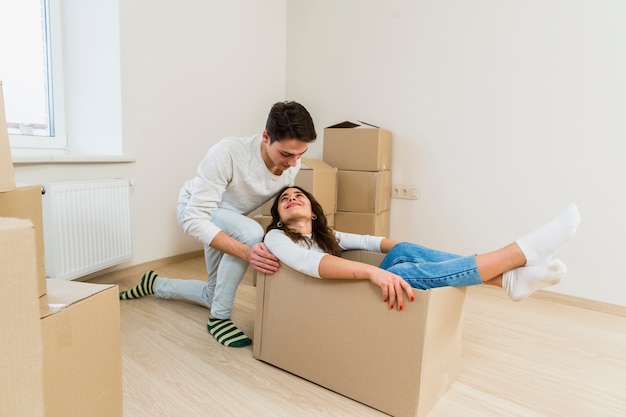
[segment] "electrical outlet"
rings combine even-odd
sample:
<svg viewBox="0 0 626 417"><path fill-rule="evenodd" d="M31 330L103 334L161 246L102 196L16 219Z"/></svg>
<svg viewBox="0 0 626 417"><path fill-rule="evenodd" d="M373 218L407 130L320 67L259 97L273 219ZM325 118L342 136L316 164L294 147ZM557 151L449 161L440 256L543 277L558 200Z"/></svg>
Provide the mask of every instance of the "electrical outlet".
<svg viewBox="0 0 626 417"><path fill-rule="evenodd" d="M392 198L404 199L408 199L415 200L419 198L419 189L416 187L401 185L392 185L391 194Z"/></svg>

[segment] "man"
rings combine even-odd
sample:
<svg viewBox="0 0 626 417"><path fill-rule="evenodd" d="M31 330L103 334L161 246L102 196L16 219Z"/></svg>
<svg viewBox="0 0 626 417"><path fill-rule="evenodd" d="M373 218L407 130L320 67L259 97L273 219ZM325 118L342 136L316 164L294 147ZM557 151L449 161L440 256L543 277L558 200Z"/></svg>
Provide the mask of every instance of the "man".
<svg viewBox="0 0 626 417"><path fill-rule="evenodd" d="M258 223L245 215L262 205L286 185L292 185L300 167L300 158L308 150L308 144L316 140L316 133L311 116L301 104L293 101L284 101L273 105L268 116L265 129L262 134L240 138L225 138L210 148L198 168L196 177L186 182L180 192L177 210L178 220L185 231L203 242L208 276L208 282L167 278L159 276L153 271L148 271L137 286L120 294L120 299L131 299L151 294L159 298L182 300L199 304L211 309L207 325L209 333L225 346L239 347L251 344L251 340L233 324L230 318L237 288L250 264L259 272L271 274L279 269L278 259L270 253L262 242L264 231Z"/></svg>

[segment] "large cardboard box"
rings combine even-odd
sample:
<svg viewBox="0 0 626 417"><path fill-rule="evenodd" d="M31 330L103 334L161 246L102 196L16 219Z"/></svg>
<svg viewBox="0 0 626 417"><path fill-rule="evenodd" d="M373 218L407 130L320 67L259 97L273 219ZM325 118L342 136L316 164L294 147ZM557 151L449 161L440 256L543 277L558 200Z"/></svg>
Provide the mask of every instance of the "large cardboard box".
<svg viewBox="0 0 626 417"><path fill-rule="evenodd" d="M35 227L36 261L38 284L38 293L41 297L46 291L46 283L45 260L44 244L41 185L33 185L35 186L19 187L11 191L0 193L0 217L12 217L31 220Z"/></svg>
<svg viewBox="0 0 626 417"><path fill-rule="evenodd" d="M307 158L302 158L301 168L295 179L294 183L314 195L324 210L325 215L330 215L336 212L337 192L337 168L330 165L319 159ZM262 206L260 211L262 215L271 215L271 207L273 203L273 199Z"/></svg>
<svg viewBox="0 0 626 417"><path fill-rule="evenodd" d="M302 166L295 180L295 185L299 186L313 194L324 210L325 215L336 213L337 189L337 168L328 164L321 160L310 158L302 158Z"/></svg>
<svg viewBox="0 0 626 417"><path fill-rule="evenodd" d="M0 192L9 191L15 188L15 182L9 141L7 123L6 123L4 103L2 88L2 81L0 81Z"/></svg>
<svg viewBox="0 0 626 417"><path fill-rule="evenodd" d="M0 323L0 416L23 417L43 417L42 347L39 313L35 244L35 230L31 221L22 219L0 218L0 314L1 318Z"/></svg>
<svg viewBox="0 0 626 417"><path fill-rule="evenodd" d="M273 275L259 274L253 350L254 357L395 417L424 417L458 377L462 342L463 316L466 288L447 287L424 291L414 289L415 301L406 303L404 311L391 310L382 302L380 289L366 280L326 280L314 278L297 272L284 265ZM374 264L379 263L383 255L360 251L346 252L346 257Z"/></svg>
<svg viewBox="0 0 626 417"><path fill-rule="evenodd" d="M338 184L337 211L348 212L374 213L375 214L390 210L391 190L391 171L356 171L338 170Z"/></svg>
<svg viewBox="0 0 626 417"><path fill-rule="evenodd" d="M369 235L389 237L389 233L390 211L388 210L377 214L371 213L345 212L337 212L335 215L335 229L339 231L346 232Z"/></svg>
<svg viewBox="0 0 626 417"><path fill-rule="evenodd" d="M370 171L391 170L391 132L369 124L350 122L346 121L324 129L323 160L327 163L341 170Z"/></svg>
<svg viewBox="0 0 626 417"><path fill-rule="evenodd" d="M42 340L43 346L43 368L45 417L122 417L122 382L120 321L118 291L117 286L61 280L49 279L47 283L48 293L40 299Z"/></svg>

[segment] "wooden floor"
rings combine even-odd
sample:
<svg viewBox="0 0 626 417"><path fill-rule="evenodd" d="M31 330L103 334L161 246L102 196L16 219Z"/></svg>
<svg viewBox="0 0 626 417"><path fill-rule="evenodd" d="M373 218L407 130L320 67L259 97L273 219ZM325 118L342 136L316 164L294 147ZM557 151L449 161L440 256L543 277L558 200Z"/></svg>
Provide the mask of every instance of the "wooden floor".
<svg viewBox="0 0 626 417"><path fill-rule="evenodd" d="M466 307L461 376L441 399L428 417L527 417L550 416L575 417L626 417L626 315L623 308L597 309L592 303L544 294L516 303L509 301L499 288L470 287ZM361 417L386 415L375 410L254 359L251 348L226 348L218 344L206 331L207 309L182 302L161 300L149 297L121 302L124 417L202 417L356 416ZM255 303L255 289L250 273L240 286L232 316L234 322L252 338ZM205 280L204 260L201 256L167 265L157 265L156 271L164 276ZM94 278L90 282L118 284L122 290L136 285L143 271L133 268Z"/></svg>

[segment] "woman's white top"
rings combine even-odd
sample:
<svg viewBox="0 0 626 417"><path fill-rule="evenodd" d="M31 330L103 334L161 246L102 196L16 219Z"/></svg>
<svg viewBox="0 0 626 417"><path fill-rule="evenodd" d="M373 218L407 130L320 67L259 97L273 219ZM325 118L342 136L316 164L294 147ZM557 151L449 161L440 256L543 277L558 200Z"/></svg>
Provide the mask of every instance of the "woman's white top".
<svg viewBox="0 0 626 417"><path fill-rule="evenodd" d="M319 247L314 241L310 249L306 243L301 241L296 243L281 230L273 229L266 234L264 241L269 251L273 254L284 264L302 273L318 278L320 278L319 267L322 258L328 254ZM348 233L335 231L335 235L338 239L339 246L343 250L353 250L357 249L377 252L381 252L380 247L383 237Z"/></svg>

